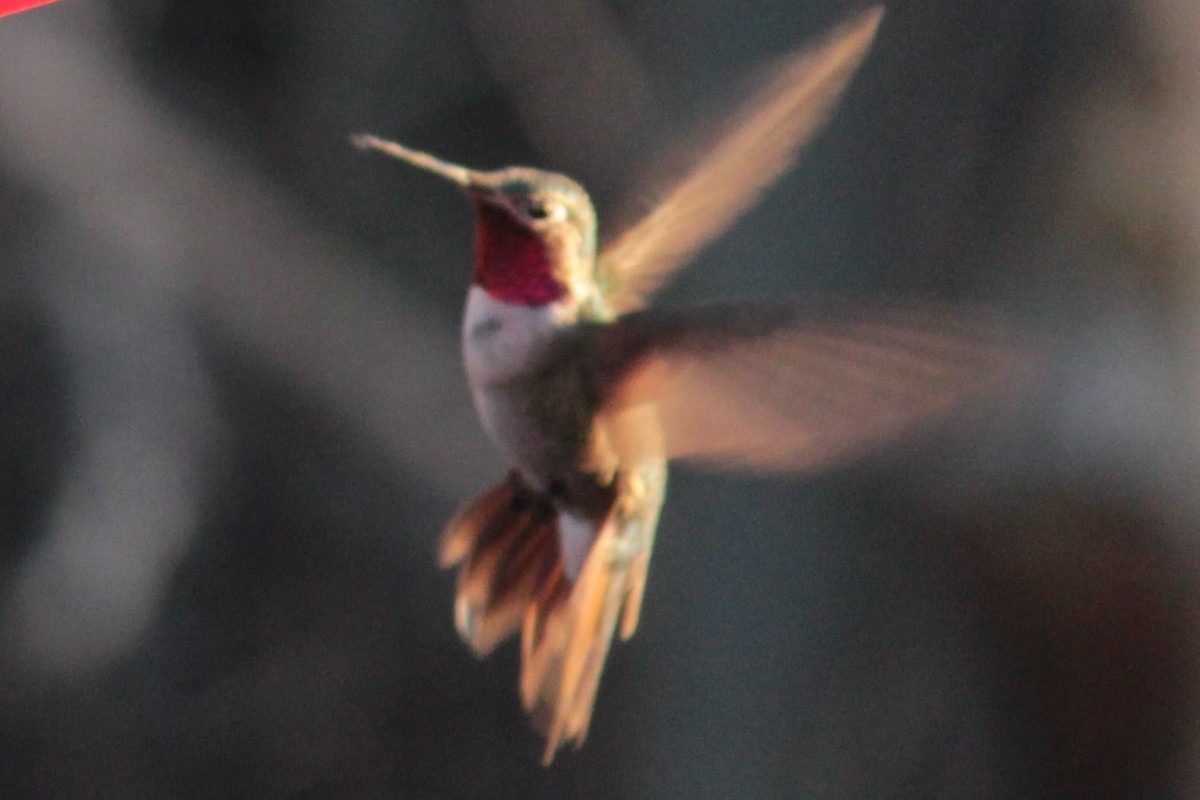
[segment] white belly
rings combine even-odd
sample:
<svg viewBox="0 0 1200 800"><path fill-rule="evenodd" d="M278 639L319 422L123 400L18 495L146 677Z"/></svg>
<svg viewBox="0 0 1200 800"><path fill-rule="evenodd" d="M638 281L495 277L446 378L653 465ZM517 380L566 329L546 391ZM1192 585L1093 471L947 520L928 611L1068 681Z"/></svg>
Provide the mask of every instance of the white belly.
<svg viewBox="0 0 1200 800"><path fill-rule="evenodd" d="M534 307L509 304L493 298L480 288L472 287L468 295L463 328L463 349L467 375L478 414L485 429L500 450L532 480L539 483L558 476L550 474L556 468L562 445L532 414L530 406L530 384L520 379L539 366L564 330L572 321L564 308L552 306Z"/></svg>

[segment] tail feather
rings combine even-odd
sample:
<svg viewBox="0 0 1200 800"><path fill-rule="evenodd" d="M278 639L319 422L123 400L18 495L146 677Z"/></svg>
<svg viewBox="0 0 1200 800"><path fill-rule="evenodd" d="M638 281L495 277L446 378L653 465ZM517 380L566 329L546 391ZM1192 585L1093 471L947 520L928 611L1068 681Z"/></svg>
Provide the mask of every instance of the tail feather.
<svg viewBox="0 0 1200 800"><path fill-rule="evenodd" d="M506 513L517 500L517 488L511 478L468 501L447 524L440 544L438 562L441 567L448 568L456 565L470 555L485 528L502 513Z"/></svg>
<svg viewBox="0 0 1200 800"><path fill-rule="evenodd" d="M443 537L439 560L444 567L459 565L455 609L456 626L462 638L479 656L484 656L521 627L527 609L534 601L559 559L555 514L552 507L513 477L470 501L449 523Z"/></svg>
<svg viewBox="0 0 1200 800"><path fill-rule="evenodd" d="M477 654L486 655L510 635L521 629L520 697L535 726L547 737L543 762L548 765L559 748L570 742L580 746L587 734L601 674L619 621L622 638L628 638L636 628L661 492L661 474L655 479L656 493L626 486L625 499L634 498L633 513L617 501L597 523L597 533L576 581L569 579L558 540L558 512L547 499L528 487L514 472L507 481L471 500L448 525L439 557L443 567L459 566L455 621L461 636Z"/></svg>
<svg viewBox="0 0 1200 800"><path fill-rule="evenodd" d="M610 519L605 525L590 554L568 601L557 610L555 622L558 640L546 643L540 652L541 657L528 665L530 683L539 686L531 704L525 697L527 710L551 718L543 761L549 764L558 748L569 741L581 746L586 737L602 672L622 606L631 590L627 565L612 558L611 548L616 520Z"/></svg>
<svg viewBox="0 0 1200 800"><path fill-rule="evenodd" d="M645 551L636 556L631 563L629 571L629 592L624 604L624 609L619 634L622 641L626 641L636 632L640 619L640 614L646 583L652 543L652 539ZM653 527L650 536L653 537Z"/></svg>

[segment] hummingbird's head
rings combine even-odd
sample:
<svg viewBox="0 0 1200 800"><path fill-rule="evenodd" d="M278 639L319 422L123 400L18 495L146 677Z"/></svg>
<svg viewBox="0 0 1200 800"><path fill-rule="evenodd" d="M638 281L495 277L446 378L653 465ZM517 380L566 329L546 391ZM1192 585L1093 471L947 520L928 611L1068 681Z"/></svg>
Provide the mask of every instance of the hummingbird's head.
<svg viewBox="0 0 1200 800"><path fill-rule="evenodd" d="M512 167L489 172L471 170L369 135L354 136L356 146L378 150L443 177L466 189L476 210L476 244L473 283L503 302L531 306L561 304L575 308L599 308L602 302L593 275L597 230L596 213L584 188L564 175L523 167Z"/></svg>

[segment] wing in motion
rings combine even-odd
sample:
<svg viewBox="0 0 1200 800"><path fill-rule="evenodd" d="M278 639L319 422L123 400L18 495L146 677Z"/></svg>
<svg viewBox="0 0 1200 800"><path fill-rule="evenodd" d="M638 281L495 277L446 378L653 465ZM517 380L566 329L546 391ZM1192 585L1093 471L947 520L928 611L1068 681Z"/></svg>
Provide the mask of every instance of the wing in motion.
<svg viewBox="0 0 1200 800"><path fill-rule="evenodd" d="M733 118L727 133L699 161L700 166L668 192L661 204L601 251L596 271L613 310L619 313L641 307L649 296L698 250L725 231L796 158L802 146L822 124L870 46L883 14L883 7L875 6L833 32L819 43L788 58L771 79Z"/></svg>
<svg viewBox="0 0 1200 800"><path fill-rule="evenodd" d="M748 304L720 306L681 313L637 312L592 332L593 387L613 431L640 429L619 423L624 416L654 407L665 441L651 443L657 452L724 465L776 469L808 469L842 459L887 440L915 424L948 413L970 398L993 398L1022 385L1033 364L1031 353L985 314L927 303L887 306L818 302L787 305ZM642 437L631 436L616 442L617 451L630 458L641 456Z"/></svg>

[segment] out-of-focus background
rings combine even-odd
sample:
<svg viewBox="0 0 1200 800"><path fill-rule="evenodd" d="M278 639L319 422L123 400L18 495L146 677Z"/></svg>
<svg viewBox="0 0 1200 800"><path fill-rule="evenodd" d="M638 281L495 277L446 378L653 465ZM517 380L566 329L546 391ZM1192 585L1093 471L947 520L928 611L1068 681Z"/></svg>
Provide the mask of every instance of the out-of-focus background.
<svg viewBox="0 0 1200 800"><path fill-rule="evenodd" d="M639 633L611 655L588 744L547 769L518 705L514 648L476 662L451 629L452 577L434 566L436 536L457 503L501 474L470 409L458 356L457 327L469 270L472 225L463 198L430 177L350 148L346 135L366 129L477 167L529 164L565 171L592 188L603 219L626 219L651 199L632 194L646 165L706 128L763 67L863 6L844 2L445 0L283 3L257 0L68 0L0 22L0 793L4 798L911 797L1187 797L1200 791L1197 664L1200 393L1200 8L1188 0L968 3L946 0L896 2L838 113L795 170L663 296L668 305L729 295L813 291L968 300L997 307L1047 347L1046 372L1025 403L821 475L763 478L675 469Z"/></svg>

